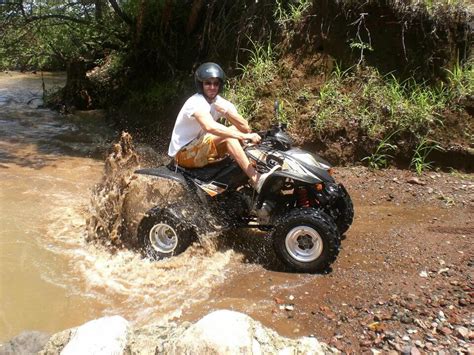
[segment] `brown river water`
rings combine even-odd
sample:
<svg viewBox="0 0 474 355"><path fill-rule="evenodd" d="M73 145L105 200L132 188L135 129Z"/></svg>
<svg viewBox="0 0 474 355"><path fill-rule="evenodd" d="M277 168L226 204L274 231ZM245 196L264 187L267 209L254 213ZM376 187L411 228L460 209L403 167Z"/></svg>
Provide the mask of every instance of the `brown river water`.
<svg viewBox="0 0 474 355"><path fill-rule="evenodd" d="M41 108L43 80L41 74L0 73L0 326L0 342L4 342L24 330L37 330L53 333L105 315L119 314L138 325L162 319L179 318L183 310L208 298L212 288L222 284L231 263L240 263L238 255L230 249L211 253L203 253L202 249L191 248L179 257L159 262L150 262L137 252L122 248L111 252L105 243L87 243L87 221L93 217L106 207L110 218L117 218L121 206L107 206L100 200L108 197L94 192L94 188L103 178L105 149L111 147L111 141L116 135L103 121L100 115L90 113L62 116L55 112ZM64 85L64 75L43 73L46 90Z"/></svg>

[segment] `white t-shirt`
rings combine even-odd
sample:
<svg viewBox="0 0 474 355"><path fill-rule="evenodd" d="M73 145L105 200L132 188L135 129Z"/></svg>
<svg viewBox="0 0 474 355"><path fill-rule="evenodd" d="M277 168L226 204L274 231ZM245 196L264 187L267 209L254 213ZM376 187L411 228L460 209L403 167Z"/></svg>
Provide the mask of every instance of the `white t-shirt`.
<svg viewBox="0 0 474 355"><path fill-rule="evenodd" d="M214 106L214 102L218 103L229 111L237 111L235 107L232 103L218 95L217 95L213 103L209 104L203 95L197 93L190 97L185 103L179 113L176 120L171 139L168 151L169 156L173 157L177 154L179 150L194 139L205 133L200 125L193 115L198 111L209 111L215 122L221 115L216 110Z"/></svg>

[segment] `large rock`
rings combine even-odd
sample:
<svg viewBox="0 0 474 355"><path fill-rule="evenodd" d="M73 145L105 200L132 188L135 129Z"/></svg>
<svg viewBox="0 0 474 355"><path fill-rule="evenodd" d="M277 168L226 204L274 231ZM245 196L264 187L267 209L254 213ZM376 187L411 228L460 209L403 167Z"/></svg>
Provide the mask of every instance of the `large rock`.
<svg viewBox="0 0 474 355"><path fill-rule="evenodd" d="M320 344L315 338L304 337L296 340L288 339L280 336L274 331L264 327L258 322L244 314L227 310L220 310L209 314L184 331L181 337L175 339L165 351L171 354L255 354L294 354L298 353L307 354L319 354L338 353L324 344Z"/></svg>
<svg viewBox="0 0 474 355"><path fill-rule="evenodd" d="M27 355L36 353L43 349L43 348L48 341L51 336L43 332L35 331L24 331L6 343L0 346L0 355Z"/></svg>
<svg viewBox="0 0 474 355"><path fill-rule="evenodd" d="M63 355L80 354L125 354L129 355L164 354L204 354L208 355L219 354L278 354L282 355L291 354L335 354L339 352L314 338L304 337L297 339L289 339L281 336L244 314L227 310L220 310L209 314L194 324L186 322L179 324L165 321L148 325L138 329L130 329L127 321L119 316L103 318L89 322L78 328L61 332L54 335L40 354L44 355L59 354Z"/></svg>
<svg viewBox="0 0 474 355"><path fill-rule="evenodd" d="M72 331L70 340L61 352L61 355L100 354L106 354L110 355L115 354L122 354L126 346L129 329L129 322L120 316L111 316L102 318L88 322Z"/></svg>

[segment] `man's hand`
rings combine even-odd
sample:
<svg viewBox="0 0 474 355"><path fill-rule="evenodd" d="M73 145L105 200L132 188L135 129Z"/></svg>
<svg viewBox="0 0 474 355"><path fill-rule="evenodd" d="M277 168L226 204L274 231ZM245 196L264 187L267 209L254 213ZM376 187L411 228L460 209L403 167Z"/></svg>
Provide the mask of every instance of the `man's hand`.
<svg viewBox="0 0 474 355"><path fill-rule="evenodd" d="M260 143L261 139L260 135L259 135L256 133L247 133L245 134L243 139L244 141L248 141L253 144L257 144Z"/></svg>

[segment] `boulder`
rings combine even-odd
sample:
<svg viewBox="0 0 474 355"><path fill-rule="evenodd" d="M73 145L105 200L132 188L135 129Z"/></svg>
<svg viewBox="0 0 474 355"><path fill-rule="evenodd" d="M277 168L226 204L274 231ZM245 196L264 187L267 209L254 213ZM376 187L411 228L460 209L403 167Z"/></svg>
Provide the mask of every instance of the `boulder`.
<svg viewBox="0 0 474 355"><path fill-rule="evenodd" d="M60 353L63 355L94 354L122 354L126 346L129 329L129 322L120 316L112 316L110 317L105 317L88 322L72 331L70 340Z"/></svg>
<svg viewBox="0 0 474 355"><path fill-rule="evenodd" d="M107 317L89 322L77 328L54 334L40 355L59 354L63 355L80 354L126 354L137 355L162 353L167 354L204 354L208 355L219 354L278 354L282 355L291 354L339 354L339 351L311 337L304 337L296 339L285 338L246 315L238 312L227 310L218 310L207 315L197 322L193 324L186 322L179 324L165 320L135 329L129 326L128 322L120 316Z"/></svg>
<svg viewBox="0 0 474 355"><path fill-rule="evenodd" d="M31 354L39 352L45 345L49 341L50 335L42 332L36 331L24 331L6 343L0 346L0 355L16 355Z"/></svg>
<svg viewBox="0 0 474 355"><path fill-rule="evenodd" d="M185 330L181 336L175 339L164 349L166 353L175 354L253 354L253 355L270 353L275 354L293 354L297 353L312 354L320 354L337 353L337 350L330 349L326 344L321 344L314 338L305 337L295 340L282 337L274 331L264 327L263 325L244 314L228 310L220 310L209 314Z"/></svg>

